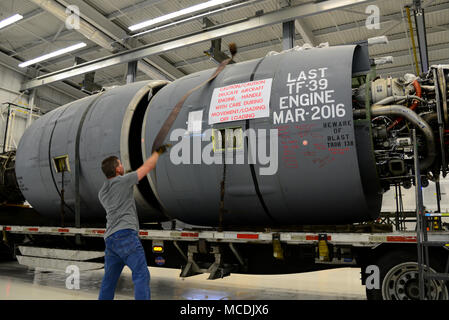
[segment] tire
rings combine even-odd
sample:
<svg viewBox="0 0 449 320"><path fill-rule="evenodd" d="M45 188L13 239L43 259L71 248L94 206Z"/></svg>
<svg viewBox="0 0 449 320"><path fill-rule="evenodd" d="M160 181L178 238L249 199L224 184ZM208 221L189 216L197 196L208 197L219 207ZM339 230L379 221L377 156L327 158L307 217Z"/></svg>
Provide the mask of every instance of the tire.
<svg viewBox="0 0 449 320"><path fill-rule="evenodd" d="M416 254L403 250L405 251L395 251L387 253L378 259L376 264L379 268L379 289L366 289L367 300L419 300L419 292L418 269ZM428 280L426 286L426 292L430 292L430 300L449 300L448 288L444 281L434 280ZM432 262L432 267L436 266ZM436 272L432 268L431 271Z"/></svg>

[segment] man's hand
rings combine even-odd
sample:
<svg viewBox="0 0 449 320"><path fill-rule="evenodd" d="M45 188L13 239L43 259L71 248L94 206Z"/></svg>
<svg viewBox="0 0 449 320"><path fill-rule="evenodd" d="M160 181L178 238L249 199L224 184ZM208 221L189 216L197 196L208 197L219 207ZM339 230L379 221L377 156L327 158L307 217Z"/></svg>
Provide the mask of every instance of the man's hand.
<svg viewBox="0 0 449 320"><path fill-rule="evenodd" d="M155 151L160 155L166 152L168 149L169 148L171 147L171 144L165 144L161 146Z"/></svg>

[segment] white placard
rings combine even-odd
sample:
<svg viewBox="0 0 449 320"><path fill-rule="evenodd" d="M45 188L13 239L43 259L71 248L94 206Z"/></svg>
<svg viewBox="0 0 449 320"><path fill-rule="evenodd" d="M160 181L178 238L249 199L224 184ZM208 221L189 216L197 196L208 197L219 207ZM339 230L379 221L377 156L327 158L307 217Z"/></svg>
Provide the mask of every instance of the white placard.
<svg viewBox="0 0 449 320"><path fill-rule="evenodd" d="M202 129L202 124L203 110L198 110L200 111L195 111L189 112L188 117L188 128L187 128L189 133L200 133Z"/></svg>
<svg viewBox="0 0 449 320"><path fill-rule="evenodd" d="M209 124L219 123L258 118L269 117L269 105L271 92L272 78L268 79L258 80L244 83L234 84L214 89L210 104L209 115Z"/></svg>

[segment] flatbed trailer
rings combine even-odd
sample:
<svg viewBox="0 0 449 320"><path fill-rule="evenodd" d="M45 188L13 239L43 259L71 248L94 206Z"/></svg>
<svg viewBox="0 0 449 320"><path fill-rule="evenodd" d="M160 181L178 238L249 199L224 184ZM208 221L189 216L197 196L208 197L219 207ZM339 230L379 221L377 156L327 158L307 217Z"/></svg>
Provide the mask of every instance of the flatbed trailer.
<svg viewBox="0 0 449 320"><path fill-rule="evenodd" d="M217 279L235 273L258 274L281 274L307 272L344 267L361 268L361 285L366 285L367 299L418 299L417 233L412 231L348 232L299 232L272 230L258 231L219 231L212 229L174 229L170 230L140 229L139 235L146 252L148 265L156 267L179 268L181 278L209 272L209 279ZM33 268L56 269L64 269L74 264L82 270L103 269L105 228L88 228L0 225L4 242L9 245L20 263ZM429 231L427 240L431 261L431 272L435 273L435 278L427 281L427 289L433 299L448 299L448 279L443 276L448 274L449 260L449 231Z"/></svg>

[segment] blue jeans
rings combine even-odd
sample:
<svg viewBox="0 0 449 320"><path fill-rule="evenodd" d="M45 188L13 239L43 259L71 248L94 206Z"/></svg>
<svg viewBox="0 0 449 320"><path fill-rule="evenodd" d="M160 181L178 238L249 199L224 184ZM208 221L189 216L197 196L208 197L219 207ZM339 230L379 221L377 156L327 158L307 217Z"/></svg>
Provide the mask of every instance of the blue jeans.
<svg viewBox="0 0 449 320"><path fill-rule="evenodd" d="M149 285L150 279L150 274L148 270L147 263L144 250L136 231L131 229L124 229L116 232L109 236L105 240L106 247L105 254L105 273L103 278L99 295L99 300L113 300L116 286L124 266L126 265L132 270L132 278L134 285L135 300L150 300L150 289Z"/></svg>

